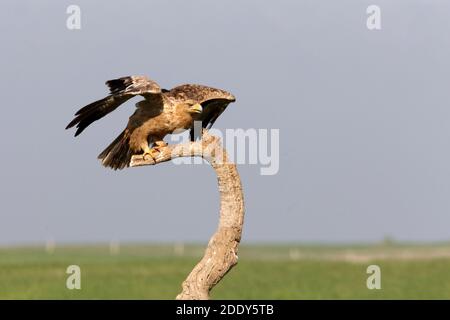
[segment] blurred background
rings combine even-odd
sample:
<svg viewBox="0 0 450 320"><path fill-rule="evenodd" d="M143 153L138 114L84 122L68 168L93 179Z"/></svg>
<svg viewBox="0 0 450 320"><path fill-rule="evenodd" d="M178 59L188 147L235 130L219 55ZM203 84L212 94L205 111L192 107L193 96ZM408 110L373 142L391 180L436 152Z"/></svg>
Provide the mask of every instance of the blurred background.
<svg viewBox="0 0 450 320"><path fill-rule="evenodd" d="M64 129L77 109L108 94L104 81L127 75L147 75L167 89L183 83L199 83L225 89L238 98L216 122L216 129L280 129L279 173L271 176L261 176L259 163L238 165L245 194L246 212L240 263L216 290L218 298L395 298L450 297L450 283L444 280L449 258L450 160L449 99L450 3L443 1L376 1L381 11L381 30L367 29L369 1L280 1L276 3L248 0L237 3L201 0L187 1L21 1L2 1L0 13L0 30L3 42L0 61L2 102L0 110L2 163L0 176L0 298L98 298L172 298L202 252L217 223L219 200L214 173L207 165L175 165L170 163L115 172L103 168L95 157L121 132L138 99L134 99L77 137ZM65 266L78 262L87 268L91 285L76 293L64 288ZM384 265L390 282L380 291L368 291L365 285L366 267L372 260ZM81 30L71 30L66 27L68 5L77 5L81 11ZM104 280L111 283L110 294L105 293ZM271 270L277 270L288 278L279 278ZM243 282L244 290L232 286Z"/></svg>

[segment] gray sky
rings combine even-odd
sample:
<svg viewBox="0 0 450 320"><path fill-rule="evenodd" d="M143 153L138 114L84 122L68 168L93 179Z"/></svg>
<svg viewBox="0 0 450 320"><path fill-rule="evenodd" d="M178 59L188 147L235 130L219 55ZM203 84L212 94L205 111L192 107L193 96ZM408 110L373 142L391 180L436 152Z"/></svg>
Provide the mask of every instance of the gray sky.
<svg viewBox="0 0 450 320"><path fill-rule="evenodd" d="M145 74L168 88L185 82L200 83L226 89L238 98L217 121L216 128L280 128L280 172L273 176L261 176L258 165L239 165L246 201L244 241L323 241L330 242L377 241L388 235L398 240L437 241L450 239L450 93L449 86L450 62L450 3L446 1L264 1L135 1L37 1L2 1L0 24L2 44L0 64L2 96L0 142L2 159L0 169L0 244L40 242L53 237L57 242L126 241L207 241L215 229L218 218L218 193L214 173L209 167L165 164L116 172L103 168L95 157L122 131L134 107L135 99L90 127L77 139L63 129L77 109L106 95L105 80L127 75ZM369 31L366 27L366 8L370 3L381 6L382 31ZM82 11L82 29L75 31L66 29L66 9L69 4L78 4Z"/></svg>

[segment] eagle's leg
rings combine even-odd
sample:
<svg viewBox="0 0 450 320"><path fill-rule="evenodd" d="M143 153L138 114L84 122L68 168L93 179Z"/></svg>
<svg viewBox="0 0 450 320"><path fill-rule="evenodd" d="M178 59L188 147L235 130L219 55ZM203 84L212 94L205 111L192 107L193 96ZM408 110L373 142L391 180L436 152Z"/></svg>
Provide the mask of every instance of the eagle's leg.
<svg viewBox="0 0 450 320"><path fill-rule="evenodd" d="M155 141L154 144L153 149L157 150L159 153L162 148L167 147L168 144L162 140L158 140L160 141Z"/></svg>

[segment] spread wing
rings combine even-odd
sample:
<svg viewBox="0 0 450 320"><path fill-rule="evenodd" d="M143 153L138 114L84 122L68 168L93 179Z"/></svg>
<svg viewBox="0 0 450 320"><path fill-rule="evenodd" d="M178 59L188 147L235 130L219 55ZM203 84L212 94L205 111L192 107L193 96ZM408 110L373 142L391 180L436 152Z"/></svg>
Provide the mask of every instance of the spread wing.
<svg viewBox="0 0 450 320"><path fill-rule="evenodd" d="M232 94L226 91L201 85L191 84L185 84L171 89L167 94L177 99L193 100L201 104L203 109L202 113L198 115L197 121L202 121L202 128L210 129L218 118L225 110L228 105L236 100ZM193 128L191 128L191 139L195 141L196 135L201 134L201 133L194 132Z"/></svg>
<svg viewBox="0 0 450 320"><path fill-rule="evenodd" d="M77 130L75 136L79 135L85 128L95 121L100 119L113 111L122 104L136 95L140 95L148 98L153 95L160 95L162 91L159 85L154 81L145 76L132 76L130 77L124 77L107 81L106 84L110 90L110 95L104 98L94 102L82 108L76 112L75 117L67 126L66 129L76 126Z"/></svg>

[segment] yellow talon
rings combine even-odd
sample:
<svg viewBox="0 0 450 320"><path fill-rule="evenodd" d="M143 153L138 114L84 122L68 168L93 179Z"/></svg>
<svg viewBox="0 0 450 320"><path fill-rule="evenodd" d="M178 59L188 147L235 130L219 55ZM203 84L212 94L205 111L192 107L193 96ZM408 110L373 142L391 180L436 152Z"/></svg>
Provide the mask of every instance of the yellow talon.
<svg viewBox="0 0 450 320"><path fill-rule="evenodd" d="M145 160L149 160L148 157L149 156L154 162L158 156L160 152L160 151L154 148L149 149L144 152L143 155L143 159Z"/></svg>
<svg viewBox="0 0 450 320"><path fill-rule="evenodd" d="M168 144L163 141L158 141L154 142L154 147L150 148L147 146L145 147L143 155L143 159L145 160L149 160L148 157L148 156L154 161L156 161L156 159L159 155L161 153L161 149L167 146L167 145Z"/></svg>

